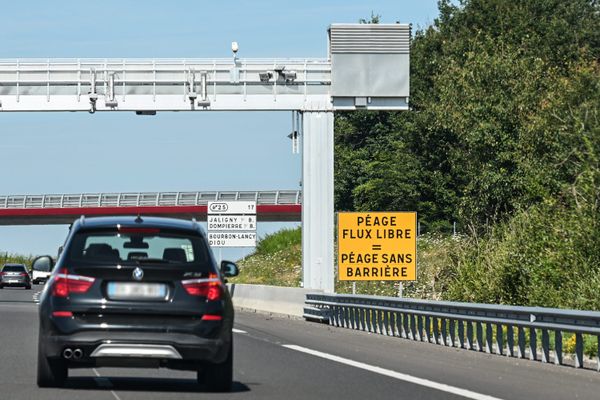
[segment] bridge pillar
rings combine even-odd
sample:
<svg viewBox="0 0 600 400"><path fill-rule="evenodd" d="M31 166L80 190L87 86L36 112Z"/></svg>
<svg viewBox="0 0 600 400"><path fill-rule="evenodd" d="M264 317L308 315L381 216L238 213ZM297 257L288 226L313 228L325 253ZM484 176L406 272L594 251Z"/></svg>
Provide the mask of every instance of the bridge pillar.
<svg viewBox="0 0 600 400"><path fill-rule="evenodd" d="M305 288L323 290L330 293L334 292L334 141L334 120L333 111L304 111L302 121L302 187L303 191L302 208L302 252L303 282Z"/></svg>

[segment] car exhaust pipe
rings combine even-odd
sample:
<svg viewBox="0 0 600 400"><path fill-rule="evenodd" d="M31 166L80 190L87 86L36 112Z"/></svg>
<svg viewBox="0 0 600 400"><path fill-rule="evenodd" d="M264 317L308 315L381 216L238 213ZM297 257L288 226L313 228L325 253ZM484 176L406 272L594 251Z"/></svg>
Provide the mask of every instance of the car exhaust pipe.
<svg viewBox="0 0 600 400"><path fill-rule="evenodd" d="M68 360L69 358L70 360L73 356L73 351L69 348L67 348L63 350L63 357Z"/></svg>
<svg viewBox="0 0 600 400"><path fill-rule="evenodd" d="M78 348L73 350L73 359L77 359L76 360L80 359L83 355L83 353L81 349Z"/></svg>

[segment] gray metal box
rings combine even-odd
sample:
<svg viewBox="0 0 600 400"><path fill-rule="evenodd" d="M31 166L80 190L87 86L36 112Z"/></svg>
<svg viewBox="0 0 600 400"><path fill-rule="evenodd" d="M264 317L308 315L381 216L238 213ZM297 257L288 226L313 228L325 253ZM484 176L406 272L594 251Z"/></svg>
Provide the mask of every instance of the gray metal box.
<svg viewBox="0 0 600 400"><path fill-rule="evenodd" d="M332 97L409 97L409 51L411 28L410 24L332 24L329 30L329 48L332 67Z"/></svg>

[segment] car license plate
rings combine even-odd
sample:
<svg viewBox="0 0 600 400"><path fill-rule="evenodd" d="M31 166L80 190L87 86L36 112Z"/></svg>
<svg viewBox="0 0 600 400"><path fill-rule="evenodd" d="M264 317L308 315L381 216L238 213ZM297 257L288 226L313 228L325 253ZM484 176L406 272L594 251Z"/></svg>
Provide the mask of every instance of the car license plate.
<svg viewBox="0 0 600 400"><path fill-rule="evenodd" d="M167 288L165 284L159 283L140 283L118 282L109 282L107 288L108 297L111 299L122 300L149 300L162 299L166 298L167 292Z"/></svg>

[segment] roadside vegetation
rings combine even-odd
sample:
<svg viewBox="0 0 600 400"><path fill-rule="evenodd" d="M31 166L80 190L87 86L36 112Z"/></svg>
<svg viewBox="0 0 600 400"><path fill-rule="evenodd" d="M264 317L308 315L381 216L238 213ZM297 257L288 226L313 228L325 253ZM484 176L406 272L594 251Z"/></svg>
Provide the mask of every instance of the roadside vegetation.
<svg viewBox="0 0 600 400"><path fill-rule="evenodd" d="M238 261L240 268L240 273L238 277L229 280L233 283L246 283L270 285L299 287L301 279L301 231L299 227L295 229L285 229L273 234L266 236L259 241L255 252L251 255L243 259Z"/></svg>
<svg viewBox="0 0 600 400"><path fill-rule="evenodd" d="M5 252L0 251L0 266L1 266L7 263L12 263L25 264L30 269L32 261L35 257L31 255L27 256Z"/></svg>

